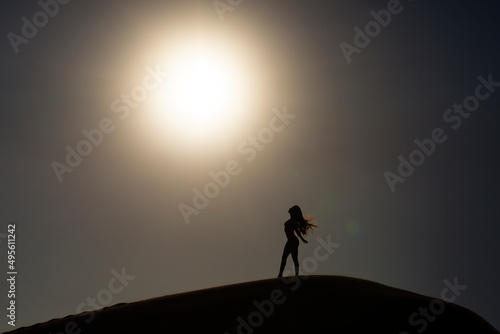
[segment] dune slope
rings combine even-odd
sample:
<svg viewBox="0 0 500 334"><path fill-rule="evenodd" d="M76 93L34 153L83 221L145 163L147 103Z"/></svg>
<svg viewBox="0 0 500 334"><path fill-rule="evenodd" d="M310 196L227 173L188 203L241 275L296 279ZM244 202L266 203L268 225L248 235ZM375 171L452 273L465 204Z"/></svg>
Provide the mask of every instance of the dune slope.
<svg viewBox="0 0 500 334"><path fill-rule="evenodd" d="M225 286L172 295L126 304L120 304L91 313L87 312L18 329L9 333L21 334L100 333L191 333L249 334L254 333L420 333L499 333L493 327L476 314L460 306L410 292L369 281L339 276L301 276L281 279L271 279Z"/></svg>

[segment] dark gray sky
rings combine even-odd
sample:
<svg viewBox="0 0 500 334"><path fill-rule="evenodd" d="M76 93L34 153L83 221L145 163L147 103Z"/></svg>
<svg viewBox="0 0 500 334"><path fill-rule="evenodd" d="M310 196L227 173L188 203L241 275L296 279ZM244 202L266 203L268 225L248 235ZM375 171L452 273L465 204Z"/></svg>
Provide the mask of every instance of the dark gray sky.
<svg viewBox="0 0 500 334"><path fill-rule="evenodd" d="M447 279L468 286L454 302L473 310L499 329L500 282L500 211L499 144L500 76L499 1L403 1L393 8L394 1L338 1L244 0L220 18L211 1L128 0L72 1L61 6L33 36L13 48L12 32L22 38L23 16L31 23L41 8L37 1L7 1L0 3L2 42L1 121L2 237L7 233L7 223L16 222L17 248L17 326L26 326L75 313L78 306L93 297L111 304L276 276L285 239L283 228L289 206L297 204L321 226L298 251L301 260L314 256L316 247L328 238L341 245L332 255L302 273L342 275L365 279L439 298ZM221 64L237 63L249 84L239 105L232 105L242 117L215 121L217 132L195 143L189 141L197 131L191 126L175 129L168 105L154 103L154 97L170 96L166 89L151 92L125 120L111 110L112 101L131 92L156 65L170 72L168 59L184 46L201 42L218 55ZM187 224L178 207L183 203L193 207L194 188L201 189L212 180L209 173L221 171L232 160L242 169ZM81 131L97 128L104 118L113 129L71 173L64 173L60 182L52 166L55 161L66 165L66 145L74 149L85 137ZM250 158L251 135L265 135L276 112L295 116ZM375 20L370 11L388 10L393 10L389 24L369 24L371 40L355 39L356 30ZM420 165L392 190L385 176L398 177L399 156ZM442 129L435 148L430 157L419 152L415 140L431 139L434 129ZM122 272L134 276L121 290L112 271ZM358 47L348 62L340 45ZM3 306L8 304L6 282L1 283ZM0 245L5 269L7 250L4 237ZM173 90L177 82L164 77L162 83ZM3 314L0 330L11 330ZM193 87L191 102L203 99ZM468 104L461 111L453 105Z"/></svg>

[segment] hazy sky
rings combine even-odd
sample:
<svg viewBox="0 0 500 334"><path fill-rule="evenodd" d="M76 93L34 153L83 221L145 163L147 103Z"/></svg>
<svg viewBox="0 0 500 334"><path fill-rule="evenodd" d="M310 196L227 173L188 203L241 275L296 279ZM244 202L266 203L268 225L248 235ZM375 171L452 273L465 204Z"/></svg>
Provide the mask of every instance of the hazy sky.
<svg viewBox="0 0 500 334"><path fill-rule="evenodd" d="M291 206L298 203L306 214L314 214L319 227L299 249L299 260L311 257L301 273L353 276L439 298L447 280L468 286L454 302L469 308L500 329L500 271L498 258L500 254L500 134L500 47L499 1L347 1L243 0L219 14L211 1L142 0L71 1L64 5L45 0L47 15L37 1L6 0L0 3L2 43L1 103L3 119L0 124L2 189L0 235L3 269L7 274L7 224L16 222L16 326L26 326L90 309L89 299L102 306L222 285L276 277L285 240L283 226ZM240 91L230 106L234 112L196 124L174 115L181 82L188 87L183 106L232 99L237 87ZM183 81L195 64L184 62L199 45L211 55L212 81ZM324 260L313 260L321 238L341 245ZM74 156L67 163L68 148L88 154L80 159ZM8 305L6 281L0 284L3 307ZM215 83L223 76L234 80L228 87ZM3 314L0 330L12 330ZM223 74L224 66L237 69L230 75ZM206 190L212 199L195 195ZM212 183L216 173L222 186Z"/></svg>

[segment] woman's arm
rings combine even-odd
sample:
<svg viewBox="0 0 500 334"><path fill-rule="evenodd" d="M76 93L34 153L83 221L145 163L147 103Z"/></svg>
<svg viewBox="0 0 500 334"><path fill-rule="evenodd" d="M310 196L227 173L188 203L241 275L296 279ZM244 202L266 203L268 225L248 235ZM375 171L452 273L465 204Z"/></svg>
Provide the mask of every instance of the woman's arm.
<svg viewBox="0 0 500 334"><path fill-rule="evenodd" d="M304 239L300 230L298 229L296 229L296 233L303 242L303 243L307 244L308 242Z"/></svg>

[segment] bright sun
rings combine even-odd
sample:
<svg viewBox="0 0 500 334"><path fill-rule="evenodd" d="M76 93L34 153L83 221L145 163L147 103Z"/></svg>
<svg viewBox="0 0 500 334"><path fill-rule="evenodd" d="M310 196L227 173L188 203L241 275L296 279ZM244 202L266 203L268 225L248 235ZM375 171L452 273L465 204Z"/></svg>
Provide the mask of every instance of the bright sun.
<svg viewBox="0 0 500 334"><path fill-rule="evenodd" d="M216 45L209 45L205 43L197 43L187 47L179 48L174 56L169 59L168 63L165 67L169 74L156 95L155 108L158 116L173 130L184 139L199 141L212 139L217 137L242 119L242 113L248 100L248 75L237 62L238 58Z"/></svg>

